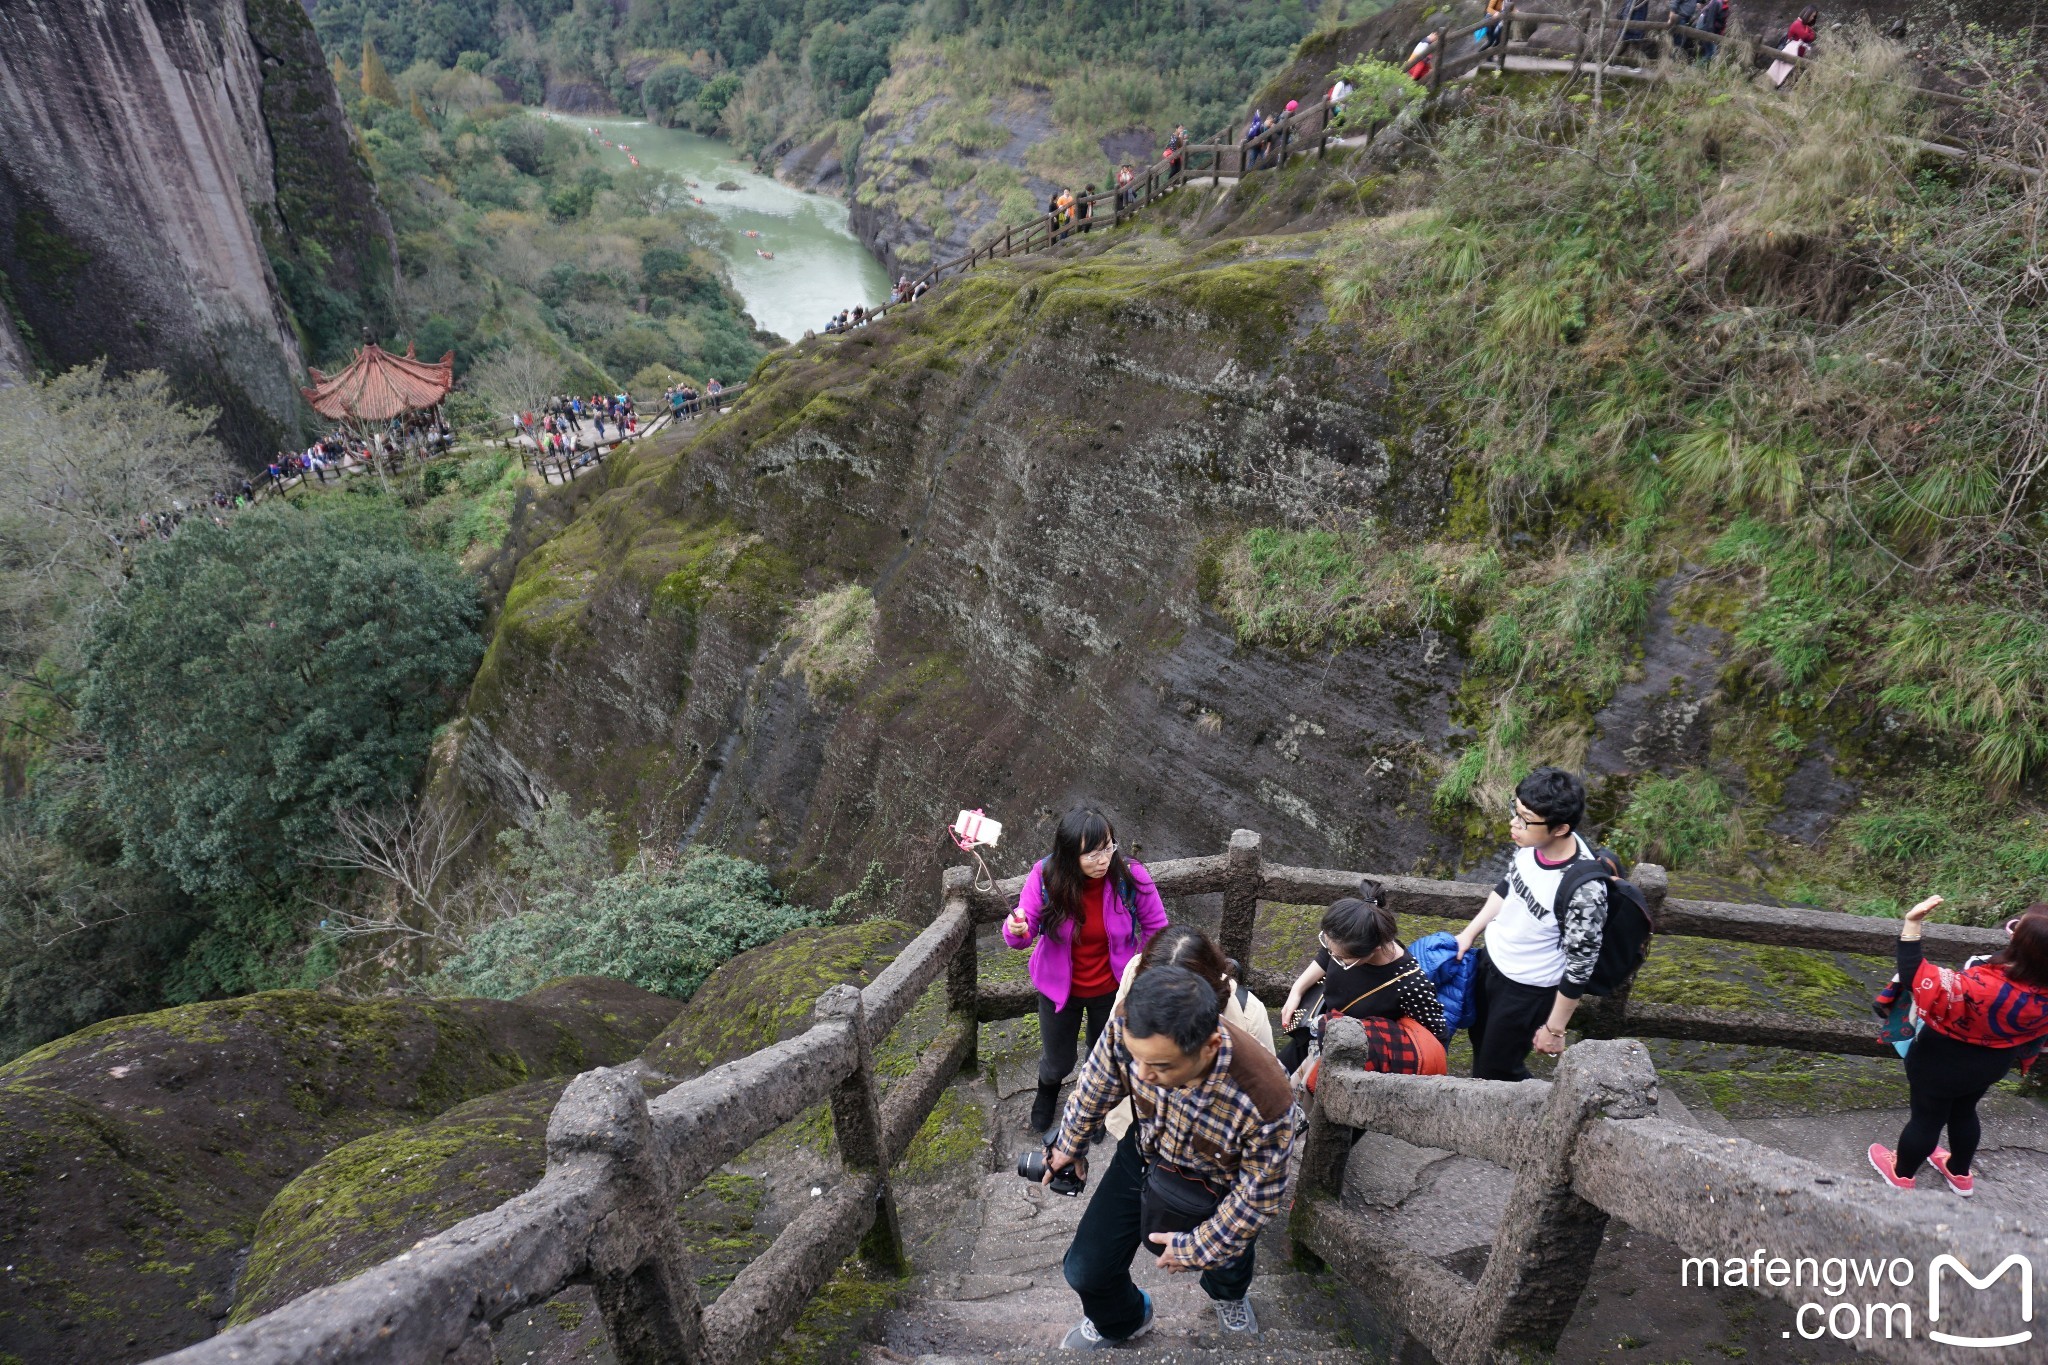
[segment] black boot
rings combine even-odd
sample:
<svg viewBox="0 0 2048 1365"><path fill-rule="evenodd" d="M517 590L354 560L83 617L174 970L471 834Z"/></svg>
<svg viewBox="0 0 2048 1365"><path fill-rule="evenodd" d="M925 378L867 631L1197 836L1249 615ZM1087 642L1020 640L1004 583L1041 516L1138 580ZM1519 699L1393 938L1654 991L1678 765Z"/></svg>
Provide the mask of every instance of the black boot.
<svg viewBox="0 0 2048 1365"><path fill-rule="evenodd" d="M1060 1082L1047 1083L1042 1081L1038 1083L1028 1125L1033 1133L1042 1135L1052 1128L1058 1116L1057 1102L1061 1086Z"/></svg>

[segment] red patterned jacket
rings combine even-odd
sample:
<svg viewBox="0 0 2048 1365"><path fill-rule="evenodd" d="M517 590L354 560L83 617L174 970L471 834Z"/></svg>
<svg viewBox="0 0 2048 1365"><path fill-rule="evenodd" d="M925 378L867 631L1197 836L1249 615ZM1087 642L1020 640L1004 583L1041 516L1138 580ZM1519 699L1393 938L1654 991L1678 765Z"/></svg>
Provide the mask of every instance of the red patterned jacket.
<svg viewBox="0 0 2048 1365"><path fill-rule="evenodd" d="M2021 1047L2048 1037L2048 994L2008 980L2002 969L1985 963L1956 972L1923 959L1914 970L1910 986L1914 1003L1928 1026L1957 1041L1993 1048Z"/></svg>

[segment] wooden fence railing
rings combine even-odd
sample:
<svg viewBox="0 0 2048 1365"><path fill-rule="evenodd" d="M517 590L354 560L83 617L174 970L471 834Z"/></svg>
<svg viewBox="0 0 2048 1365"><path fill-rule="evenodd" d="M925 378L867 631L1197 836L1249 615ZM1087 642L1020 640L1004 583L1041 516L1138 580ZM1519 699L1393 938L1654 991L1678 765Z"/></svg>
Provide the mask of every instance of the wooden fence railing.
<svg viewBox="0 0 2048 1365"><path fill-rule="evenodd" d="M547 1173L536 1187L346 1282L313 1291L260 1318L163 1358L164 1365L358 1365L395 1361L484 1365L495 1325L577 1283L591 1283L620 1365L743 1365L762 1357L849 1254L899 1273L904 1259L888 1176L954 1076L975 1063L979 1023L1023 1014L1035 1005L1029 982L980 984L975 926L998 922L1015 902L1023 877L978 892L966 867L946 871L938 915L868 987L837 986L820 997L807 1031L647 1100L634 1068L599 1068L574 1079L547 1127ZM1573 1083L1577 1070L1640 1044L1582 1042L1566 1052L1556 1087L1349 1074L1325 1086L1310 1126L1308 1191L1327 1194L1334 1148L1329 1126L1372 1127L1537 1171L1525 1218L1541 1221L1568 1204L1567 1176L1637 1227L1678 1229L1684 1218L1654 1206L1698 1186L1645 1184L1628 1172L1652 1158L1673 1170L1742 1174L1687 1129L1588 1127L1594 1097L1621 1092ZM686 1270L675 1210L679 1197L747 1148L818 1102L829 1101L841 1164L840 1176L706 1307ZM1220 944L1241 963L1252 963L1260 903L1324 903L1355 891L1362 873L1265 864L1256 832L1237 830L1222 854L1163 861L1148 868L1163 896L1222 895ZM1892 922L1830 912L1667 898L1662 870L1645 864L1634 875L1658 903L1664 933L1828 950L1888 953L1897 933ZM1878 1053L1873 1027L1792 1017L1626 1004L1581 1012L1588 1031ZM943 974L948 1018L908 1075L882 1089L871 1066L872 1051ZM1297 1236L1349 1275L1379 1264L1367 1239L1328 1198L1297 1215ZM1487 887L1392 875L1379 878L1396 912L1464 918L1480 907ZM1924 937L1930 953L1986 952L2004 941L1996 931L1930 923ZM1709 1232L1746 1257L1755 1236L1746 1213ZM1285 994L1286 976L1254 968L1247 983L1271 1001ZM1442 1291L1441 1273L1410 1265L1399 1282ZM1832 1198L1800 1188L1801 1207L1830 1208ZM1840 1216L1798 1237L1840 1236ZM1447 1307L1444 1331L1475 1332ZM1331 1054L1343 1073L1342 1039Z"/></svg>
<svg viewBox="0 0 2048 1365"><path fill-rule="evenodd" d="M1281 164L1312 149L1322 158L1334 136L1372 138L1393 116L1337 128L1328 99L1320 99L1272 122L1259 137L1233 143L1225 132L1165 155L1138 174L1130 185L1079 197L1074 220L1050 212L1024 224L1012 225L979 247L931 266L910 282L913 291L998 259L1043 251L1103 226L1116 226L1181 186L1207 177L1213 185ZM1520 10L1510 4L1504 15L1443 32L1426 50L1433 61L1425 85L1432 98L1452 76L1468 74L1494 60L1503 71L1514 56L1552 56L1573 61L1572 73L1615 74L1641 78L1661 75L1658 66L1621 61L1626 49L1653 44L1667 57L1675 42L1740 48L1758 65L1782 61L1804 70L1816 64L1813 58L1792 56L1748 36L1714 33L1686 26L1670 15L1660 20L1633 20L1604 16L1598 5L1568 12ZM1558 25L1567 29L1565 46L1538 45L1519 39L1479 47L1459 46L1496 21L1506 27ZM1970 107L1967 96L1916 86L1901 86L1912 95L1953 107ZM913 301L909 297L876 307L864 316L870 324ZM1936 143L1917 144L1936 155L1969 155L1965 150ZM2004 167L2034 179L2042 172L2025 167Z"/></svg>

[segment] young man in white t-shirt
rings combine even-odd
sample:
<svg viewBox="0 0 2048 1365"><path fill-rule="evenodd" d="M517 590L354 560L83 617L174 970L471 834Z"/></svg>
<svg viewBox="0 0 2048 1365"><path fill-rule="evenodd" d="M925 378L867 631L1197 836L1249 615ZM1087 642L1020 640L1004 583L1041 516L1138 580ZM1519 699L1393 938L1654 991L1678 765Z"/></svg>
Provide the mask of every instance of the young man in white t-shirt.
<svg viewBox="0 0 2048 1365"><path fill-rule="evenodd" d="M1602 877L1584 882L1563 909L1561 927L1555 903L1567 866L1592 852L1576 831L1585 810L1584 786L1576 776L1551 766L1533 770L1516 788L1510 834L1518 850L1482 909L1457 936L1461 959L1484 931L1487 941L1474 979L1475 1019L1471 1027L1474 1079L1517 1081L1530 1078L1525 1062L1531 1048L1554 1056L1565 1050L1565 1031L1597 963L1607 914L1607 887Z"/></svg>

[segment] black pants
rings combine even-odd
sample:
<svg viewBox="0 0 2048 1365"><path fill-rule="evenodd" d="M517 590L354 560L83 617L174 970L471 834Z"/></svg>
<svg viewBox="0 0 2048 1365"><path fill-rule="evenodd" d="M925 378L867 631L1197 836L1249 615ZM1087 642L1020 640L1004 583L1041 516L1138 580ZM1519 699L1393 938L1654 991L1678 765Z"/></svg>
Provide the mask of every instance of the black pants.
<svg viewBox="0 0 2048 1365"><path fill-rule="evenodd" d="M1143 1324L1145 1303L1131 1276L1130 1267L1141 1245L1140 1199L1143 1166L1138 1152L1138 1125L1134 1122L1119 1144L1105 1171L1090 1171L1096 1187L1063 1262L1064 1277L1081 1298L1084 1312L1106 1339L1123 1340ZM1244 1299L1253 1276L1256 1242L1234 1260L1201 1273L1200 1286L1211 1299L1234 1301ZM1157 1246L1146 1250L1156 1257Z"/></svg>
<svg viewBox="0 0 2048 1365"><path fill-rule="evenodd" d="M1091 1050L1106 1028L1115 998L1114 992L1087 998L1070 996L1066 1008L1056 1010L1048 997L1040 993L1037 1012L1043 1041L1037 1081L1043 1085L1056 1085L1062 1082L1075 1067L1078 1041L1084 1014L1088 1025L1088 1044Z"/></svg>
<svg viewBox="0 0 2048 1365"><path fill-rule="evenodd" d="M1475 1016L1470 1028L1473 1051L1473 1078L1519 1082L1531 1076L1525 1064L1537 1028L1547 1021L1556 993L1556 987L1534 987L1510 980L1485 956L1474 974Z"/></svg>
<svg viewBox="0 0 2048 1365"><path fill-rule="evenodd" d="M1911 1114L1897 1141L1896 1173L1910 1179L1935 1148L1944 1127L1949 1131L1950 1170L1957 1175L1967 1174L1981 1139L1981 1125L1975 1109L1984 1094L2006 1074L2021 1049L1988 1047L1961 1042L1923 1027L1909 1048L1905 1062L1911 1097Z"/></svg>

